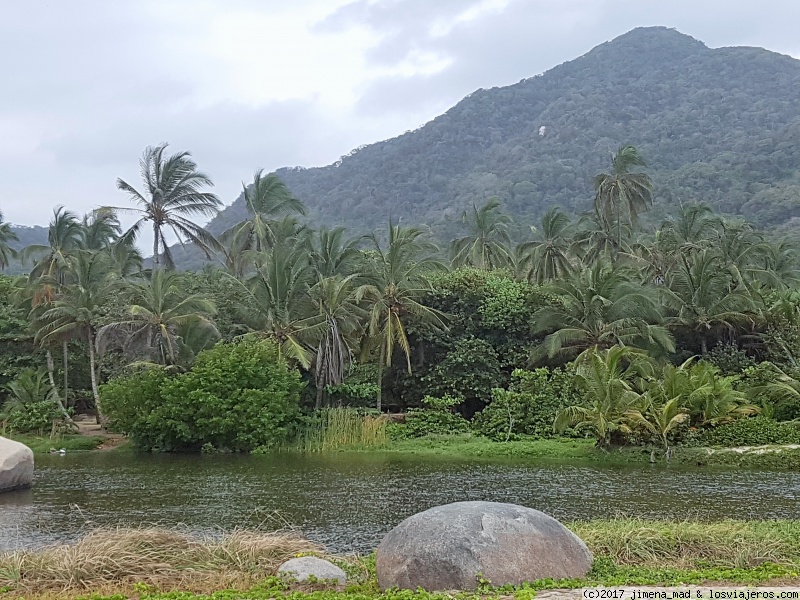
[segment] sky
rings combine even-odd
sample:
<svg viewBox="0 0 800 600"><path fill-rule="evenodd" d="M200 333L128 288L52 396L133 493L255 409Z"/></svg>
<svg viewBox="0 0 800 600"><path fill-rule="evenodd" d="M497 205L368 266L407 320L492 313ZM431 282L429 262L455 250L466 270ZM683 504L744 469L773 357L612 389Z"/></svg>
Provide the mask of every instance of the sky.
<svg viewBox="0 0 800 600"><path fill-rule="evenodd" d="M141 189L138 161L146 146L168 141L171 151L190 151L199 168L213 179L216 193L226 205L233 201L257 168L328 165L357 146L396 136L424 124L476 89L513 84L588 52L591 48L639 26L661 25L675 28L712 46L758 46L800 58L800 2L793 0L351 0L141 0L124 2L103 0L7 0L0 15L0 208L6 221L22 225L47 224L57 204L82 214L102 205L129 206L126 195L115 188L118 177Z"/></svg>

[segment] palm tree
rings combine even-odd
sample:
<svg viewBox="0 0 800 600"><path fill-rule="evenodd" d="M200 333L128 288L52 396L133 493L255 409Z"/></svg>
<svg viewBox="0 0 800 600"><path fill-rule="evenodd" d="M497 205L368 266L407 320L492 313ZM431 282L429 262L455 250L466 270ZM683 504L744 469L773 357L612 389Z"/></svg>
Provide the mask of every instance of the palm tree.
<svg viewBox="0 0 800 600"><path fill-rule="evenodd" d="M311 263L318 276L322 278L328 278L338 275L347 276L355 271L361 259L361 254L359 247L360 239L345 237L346 231L342 226L331 229L323 227L308 239Z"/></svg>
<svg viewBox="0 0 800 600"><path fill-rule="evenodd" d="M573 269L569 258L570 246L569 236L571 227L570 217L557 206L553 206L544 215L541 220L541 228L530 227L533 233L537 234L537 239L520 244L517 249L518 263L525 269L527 280L536 283L541 284L568 276Z"/></svg>
<svg viewBox="0 0 800 600"><path fill-rule="evenodd" d="M662 315L654 294L630 277L626 269L599 262L592 267L574 274L569 279L553 283L550 289L559 297L560 301L543 307L534 313L534 333L547 333L542 344L534 352L531 358L535 361L547 357L572 358L590 347L608 348L615 345L646 347L668 352L674 351L674 340L661 324Z"/></svg>
<svg viewBox="0 0 800 600"><path fill-rule="evenodd" d="M290 245L282 243L260 254L255 273L242 286L246 298L239 308L246 323L252 330L275 339L282 355L297 362L305 368L309 368L313 356L307 340L309 324L306 319L314 313L309 305L308 291L313 277L306 250L299 244Z"/></svg>
<svg viewBox="0 0 800 600"><path fill-rule="evenodd" d="M368 275L369 282L358 289L356 297L357 302L366 301L369 313L364 350L365 355L377 350L378 358L378 372L376 408L382 410L382 380L384 368L391 366L395 347L399 346L406 357L407 369L411 372L411 348L406 330L408 317L414 317L418 322L435 330L446 330L445 318L442 313L421 303L422 296L430 290L430 285L424 277L425 272L445 268L434 256L437 249L435 245L422 239L424 232L421 228L395 226L389 222L388 244L385 250L374 233L370 237L374 250L373 272Z"/></svg>
<svg viewBox="0 0 800 600"><path fill-rule="evenodd" d="M163 257L164 266L169 269L175 268L172 254L165 237L166 230L171 230L182 245L185 239L193 243L210 257L210 249L219 249L219 244L213 236L202 227L190 220L194 215L210 217L217 213L221 203L215 195L202 189L214 185L206 174L199 171L189 152L180 152L168 157L163 157L167 143L146 149L140 162L142 180L145 190L142 194L122 179L117 179L117 187L128 194L137 207L116 209L131 212L140 217L123 237L135 239L147 222L153 227L153 259L155 267L159 268Z"/></svg>
<svg viewBox="0 0 800 600"><path fill-rule="evenodd" d="M47 245L30 245L23 249L21 256L23 260L36 259L29 277L30 281L45 278L56 286L63 285L64 280L63 275L68 267L71 255L83 246L83 231L81 223L75 214L59 206L54 211L53 217L49 225ZM42 288L40 292L43 296L36 300L46 301L48 297L55 293L55 288Z"/></svg>
<svg viewBox="0 0 800 600"><path fill-rule="evenodd" d="M248 186L243 183L243 196L246 208L251 217L231 227L222 235L226 238L237 238L244 250L254 250L259 252L264 248L275 244L275 236L273 230L273 223L276 218L290 213L307 214L304 204L292 195L288 188L275 174L263 175L263 168L255 172L253 182Z"/></svg>
<svg viewBox="0 0 800 600"><path fill-rule="evenodd" d="M635 147L627 144L612 155L611 172L598 174L594 179L595 196L594 207L598 222L602 224L610 231L616 228L617 246L621 243L623 222L635 228L639 214L652 205L652 182L649 176L640 172L631 172L632 167L647 167L646 163Z"/></svg>
<svg viewBox="0 0 800 600"><path fill-rule="evenodd" d="M497 197L491 197L480 209L473 205L471 213L464 212L462 218L470 231L468 235L452 242L452 262L455 267L462 266L473 266L477 268L489 270L508 266L513 261L508 246L510 239L508 232L508 226L511 222L511 218L500 210L501 202Z"/></svg>
<svg viewBox="0 0 800 600"><path fill-rule="evenodd" d="M755 406L747 403L745 393L734 388L734 378L722 376L718 368L710 363L691 358L675 369L675 382L672 387L673 394L680 393L690 413L692 422L697 425L716 425L731 422L739 418L756 414L760 410Z"/></svg>
<svg viewBox="0 0 800 600"><path fill-rule="evenodd" d="M669 444L669 435L689 418L688 410L681 405L681 397L671 398L663 403L654 402L651 398L646 397L645 406L641 408L636 408L625 411L623 417L633 429L640 428L659 439L664 447L666 460L668 463L671 455L671 448Z"/></svg>
<svg viewBox="0 0 800 600"><path fill-rule="evenodd" d="M708 352L708 336L717 329L722 328L732 333L738 323L753 319L755 304L748 290L737 285L718 254L711 250L702 250L693 256L682 258L680 266L671 274L666 287L661 288L663 305L673 314L667 319L671 326L685 328L694 332L699 338L702 355Z"/></svg>
<svg viewBox="0 0 800 600"><path fill-rule="evenodd" d="M36 410L38 415L40 409L34 407L38 404L47 403L52 406L50 420L55 420L60 417L64 417L67 422L74 427L74 423L60 403L55 389L47 381L47 373L43 370L25 369L13 380L6 385L6 389L9 395L8 399L2 404L3 411L0 416L3 422L13 421L16 414L27 415L32 410Z"/></svg>
<svg viewBox="0 0 800 600"><path fill-rule="evenodd" d="M625 434L631 431L625 417L628 412L640 402L642 396L636 389L642 385L640 380L652 376L652 363L643 351L629 347L614 346L604 350L594 347L581 354L576 360L575 384L584 396L585 401L583 405L566 407L557 413L553 426L557 432L562 432L568 427L591 430L597 439L597 446L603 448L608 447L614 440L615 433Z"/></svg>
<svg viewBox="0 0 800 600"><path fill-rule="evenodd" d="M131 287L127 320L112 323L98 329L96 343L101 356L111 345L119 345L130 359L145 354L161 365L173 365L177 363L182 343L181 332L190 327L195 335L201 331L209 333L208 337L219 339L219 334L210 317L214 314L215 308L212 302L197 295L186 295L182 289L181 276L173 272L158 270L153 272L149 281L135 284Z"/></svg>
<svg viewBox="0 0 800 600"><path fill-rule="evenodd" d="M38 329L34 339L45 346L53 340L59 341L74 336L81 337L88 347L89 368L93 394L99 423L103 420L102 408L99 394L95 346L95 331L96 311L108 298L116 286L116 282L110 277L109 258L107 254L82 250L76 253L70 262L64 275L68 282L59 296L53 300L38 318L36 324Z"/></svg>
<svg viewBox="0 0 800 600"><path fill-rule="evenodd" d="M343 384L345 374L352 360L354 345L362 328L360 324L366 320L366 311L356 303L356 290L352 284L359 274L352 274L346 277L336 275L320 279L309 291L309 298L316 307L318 314L308 319L309 333L317 339L313 366L316 388L316 408L320 409L326 386Z"/></svg>
<svg viewBox="0 0 800 600"><path fill-rule="evenodd" d="M10 259L14 257L16 253L10 244L18 239L17 235L11 230L10 224L3 221L3 214L0 210L0 270L4 269L9 265Z"/></svg>

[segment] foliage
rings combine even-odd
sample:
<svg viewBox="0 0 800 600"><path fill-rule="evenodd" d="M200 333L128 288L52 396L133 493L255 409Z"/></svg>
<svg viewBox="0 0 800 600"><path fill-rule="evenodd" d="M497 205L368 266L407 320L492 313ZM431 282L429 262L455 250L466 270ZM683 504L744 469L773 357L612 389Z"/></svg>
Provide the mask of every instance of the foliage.
<svg viewBox="0 0 800 600"><path fill-rule="evenodd" d="M440 397L427 396L421 401L426 408L410 410L406 416L405 424L400 431L399 437L416 438L432 435L445 435L463 433L469 431L470 427L468 421L452 410L462 401L457 397L445 395Z"/></svg>
<svg viewBox="0 0 800 600"><path fill-rule="evenodd" d="M315 413L306 425L300 439L299 448L307 452L324 452L356 448L362 449L380 447L386 443L386 420L379 414L367 414L357 409L340 407L323 409Z"/></svg>
<svg viewBox="0 0 800 600"><path fill-rule="evenodd" d="M573 385L574 372L563 369L538 368L532 371L514 370L512 383L509 389L494 389L491 403L474 417L473 426L476 431L494 440L505 440L514 439L521 435L527 435L539 438L546 438L554 436L553 423L557 412L579 401Z"/></svg>
<svg viewBox="0 0 800 600"><path fill-rule="evenodd" d="M756 446L782 444L800 444L800 422L779 422L763 416L756 416L751 418L740 419L734 422L703 430L693 441L696 445L725 447Z"/></svg>
<svg viewBox="0 0 800 600"><path fill-rule="evenodd" d="M47 380L47 373L43 370L27 369L6 386L9 397L0 407L0 422L5 430L7 426L11 432L26 433L34 431L42 432L53 428L55 423L61 421L61 412L57 403L54 398L55 392Z"/></svg>
<svg viewBox="0 0 800 600"><path fill-rule="evenodd" d="M289 369L273 342L249 338L235 343L222 344L200 353L191 371L171 378L161 369L154 369L112 381L103 388L103 398L108 404L109 415L116 427L129 434L136 445L146 450L173 451L198 450L205 444L210 444L218 451L248 452L260 448L274 448L289 442L297 432L300 420L298 404L301 385L299 374Z"/></svg>

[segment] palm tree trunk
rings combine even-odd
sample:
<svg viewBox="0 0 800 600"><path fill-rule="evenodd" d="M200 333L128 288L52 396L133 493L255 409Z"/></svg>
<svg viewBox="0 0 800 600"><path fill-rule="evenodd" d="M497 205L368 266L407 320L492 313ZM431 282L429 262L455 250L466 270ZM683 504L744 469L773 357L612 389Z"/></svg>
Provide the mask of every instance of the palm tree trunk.
<svg viewBox="0 0 800 600"><path fill-rule="evenodd" d="M158 269L159 265L159 235L160 231L157 225L154 222L153 229L154 233L153 252L153 259L154 269Z"/></svg>
<svg viewBox="0 0 800 600"><path fill-rule="evenodd" d="M87 330L87 340L89 348L90 371L90 375L93 395L95 403L96 413L97 411L96 418L98 424L104 424L106 420L102 412L102 409L97 379L96 366L96 361L94 343L95 343L93 334L91 330Z"/></svg>
<svg viewBox="0 0 800 600"><path fill-rule="evenodd" d="M381 411L382 409L382 383L384 364L384 349L382 345L378 366L377 389L376 410Z"/></svg>
<svg viewBox="0 0 800 600"><path fill-rule="evenodd" d="M67 405L69 402L69 381L68 377L69 373L69 364L68 347L68 343L65 339L62 343L63 372L64 397L64 401Z"/></svg>
<svg viewBox="0 0 800 600"><path fill-rule="evenodd" d="M705 335L701 335L701 353L704 357L706 355L708 351L707 346L707 340Z"/></svg>
<svg viewBox="0 0 800 600"><path fill-rule="evenodd" d="M78 427L70 416L63 403L58 393L58 390L55 383L54 370L54 362L52 354L49 348L46 351L46 355L48 375L49 381L56 401L59 409L65 421L72 429L77 431Z"/></svg>

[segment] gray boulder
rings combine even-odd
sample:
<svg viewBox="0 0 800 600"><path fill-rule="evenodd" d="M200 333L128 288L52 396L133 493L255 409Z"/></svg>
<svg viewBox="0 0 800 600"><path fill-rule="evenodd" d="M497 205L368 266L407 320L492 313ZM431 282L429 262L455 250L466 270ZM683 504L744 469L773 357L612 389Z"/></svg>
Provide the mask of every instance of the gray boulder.
<svg viewBox="0 0 800 600"><path fill-rule="evenodd" d="M311 576L315 577L318 581L328 581L335 580L340 584L346 583L347 579L345 572L340 568L329 561L315 557L310 556L291 559L281 565L278 569L278 574L283 575L290 576L300 582L308 581Z"/></svg>
<svg viewBox="0 0 800 600"><path fill-rule="evenodd" d="M26 488L31 486L33 480L34 466L34 459L32 450L23 444L4 438L0 436L0 492Z"/></svg>
<svg viewBox="0 0 800 600"><path fill-rule="evenodd" d="M486 502L459 502L433 508L409 517L387 534L377 549L377 573L380 586L384 590L393 587L408 589L422 588L431 591L476 589L478 573L496 586L521 583L543 578L575 578L585 576L592 566L592 555L582 540L553 518L539 511L514 504Z"/></svg>

